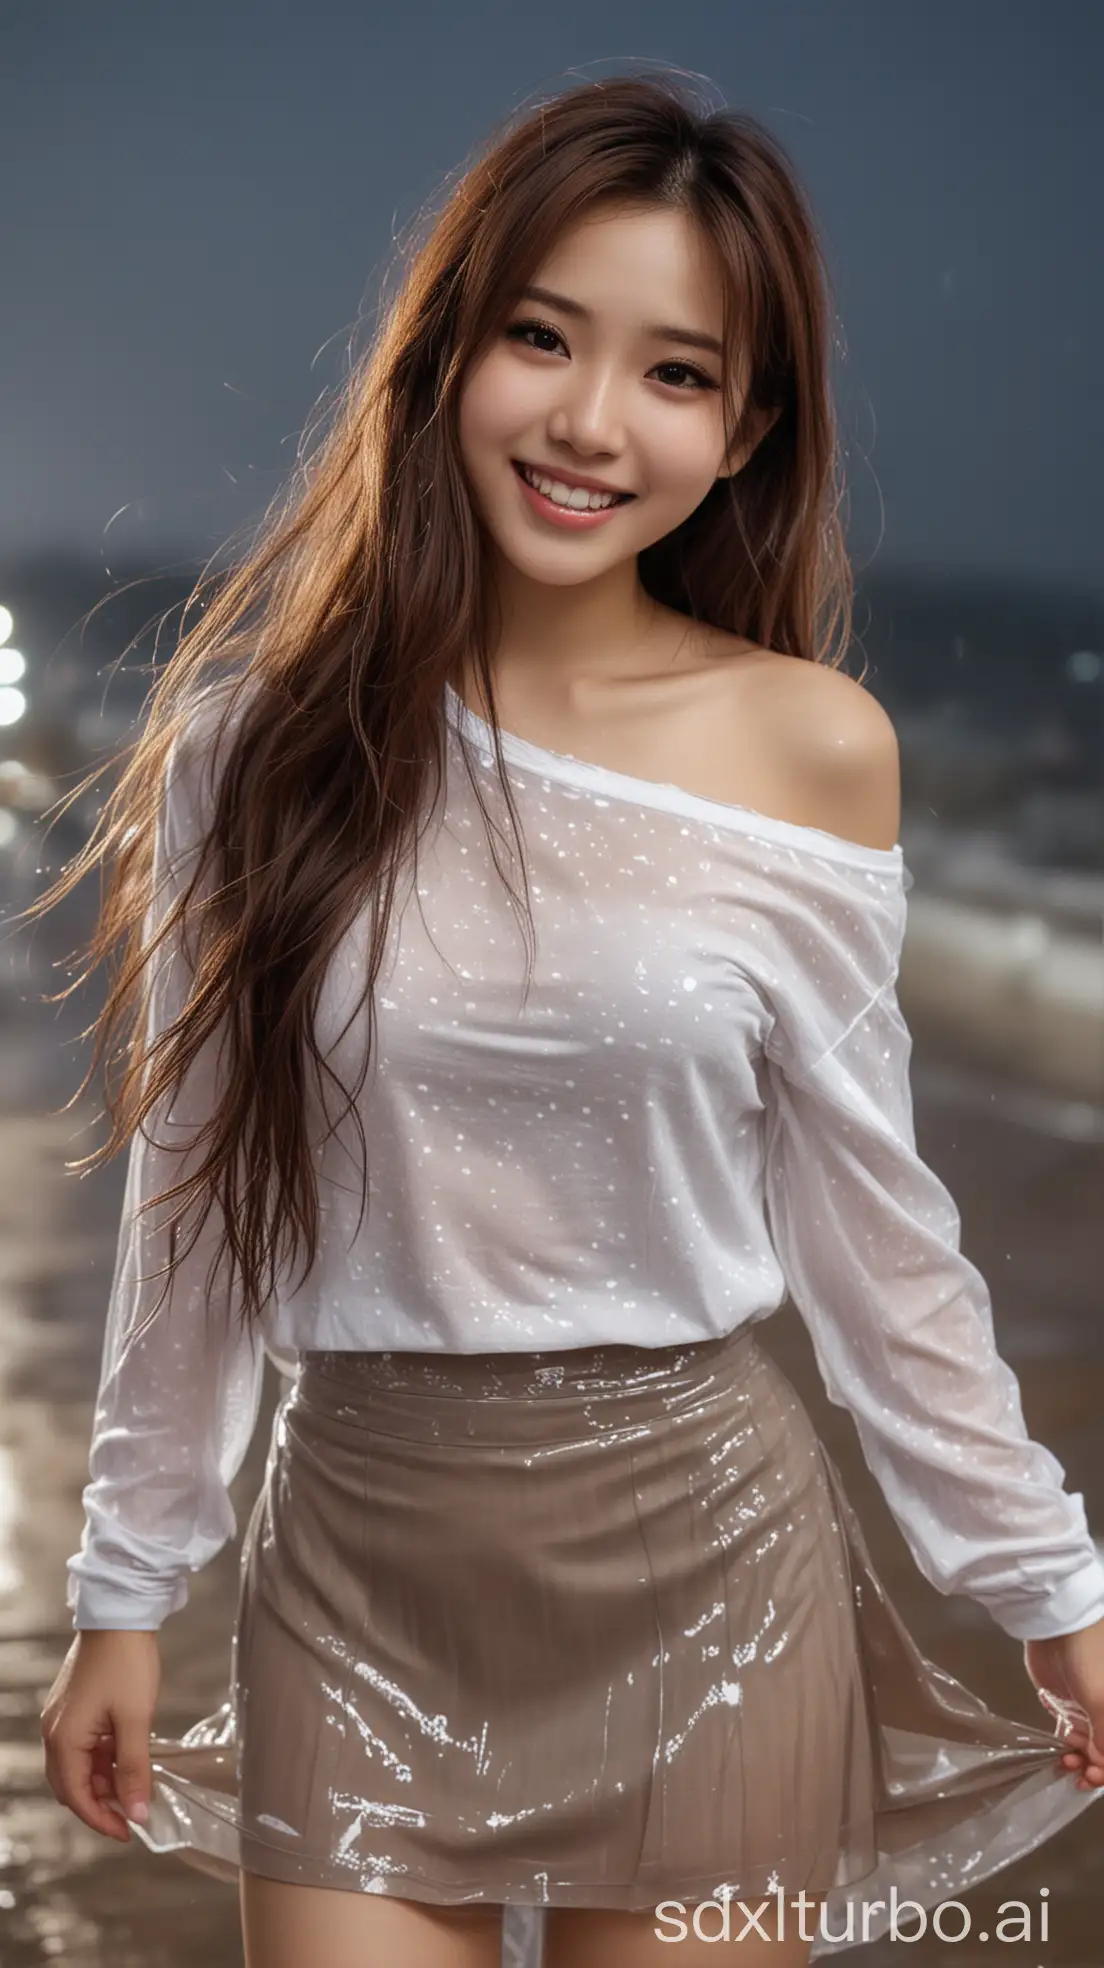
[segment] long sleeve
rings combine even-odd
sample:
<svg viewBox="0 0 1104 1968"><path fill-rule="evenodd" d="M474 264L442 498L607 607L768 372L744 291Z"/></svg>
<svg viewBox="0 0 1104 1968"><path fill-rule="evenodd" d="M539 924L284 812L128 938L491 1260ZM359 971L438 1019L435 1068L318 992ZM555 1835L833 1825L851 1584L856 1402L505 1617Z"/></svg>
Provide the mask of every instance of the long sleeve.
<svg viewBox="0 0 1104 1968"><path fill-rule="evenodd" d="M244 1335L225 1290L212 1296L207 1279L217 1240L215 1207L165 1293L171 1202L138 1216L138 1204L184 1178L198 1129L209 1115L215 1086L214 1060L208 1049L194 1064L167 1113L156 1110L132 1136L95 1410L80 1549L68 1561L67 1602L76 1628L156 1629L188 1600L187 1574L204 1566L237 1531L228 1492L255 1428L263 1377L264 1347L259 1335ZM169 764L156 841L154 897L146 927L156 924L185 880L198 836L201 752L177 746ZM163 1029L186 1001L188 970L183 940L177 933L159 946L147 1014L154 1029ZM138 1330L162 1297L163 1301L143 1334Z"/></svg>
<svg viewBox="0 0 1104 1968"><path fill-rule="evenodd" d="M997 1351L989 1292L982 1276L960 1249L960 1215L945 1185L917 1154L909 1071L912 1044L895 989L906 907L900 877L850 870L822 879L811 870L791 920L772 925L771 1026L766 1040L767 1128L766 1194L772 1233L789 1291L809 1331L829 1399L852 1413L866 1460L923 1574L942 1593L962 1592L984 1605L1004 1631L1023 1641L1075 1631L1104 1616L1104 1571L1088 1530L1082 1495L1066 1493L1062 1464L1026 1432L1017 1377Z"/></svg>

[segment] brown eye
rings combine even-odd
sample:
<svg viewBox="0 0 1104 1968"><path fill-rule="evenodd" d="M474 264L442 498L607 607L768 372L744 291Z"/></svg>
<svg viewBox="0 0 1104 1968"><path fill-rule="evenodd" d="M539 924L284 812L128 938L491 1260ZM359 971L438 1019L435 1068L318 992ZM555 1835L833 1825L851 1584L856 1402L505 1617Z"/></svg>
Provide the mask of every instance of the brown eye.
<svg viewBox="0 0 1104 1968"><path fill-rule="evenodd" d="M511 325L506 332L509 339L519 340L529 333L543 333L562 343L562 339L554 328L545 323L534 321L524 321Z"/></svg>
<svg viewBox="0 0 1104 1968"><path fill-rule="evenodd" d="M691 378L695 387L706 389L714 389L718 386L713 383L712 379L692 365L680 361L672 360L656 366L658 368L680 371ZM675 386L685 388L685 384Z"/></svg>

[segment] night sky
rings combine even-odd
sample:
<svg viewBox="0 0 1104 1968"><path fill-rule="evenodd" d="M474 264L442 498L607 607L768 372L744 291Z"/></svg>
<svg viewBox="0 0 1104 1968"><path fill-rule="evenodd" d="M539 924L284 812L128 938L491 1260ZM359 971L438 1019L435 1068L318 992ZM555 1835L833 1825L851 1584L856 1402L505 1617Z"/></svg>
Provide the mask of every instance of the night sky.
<svg viewBox="0 0 1104 1968"><path fill-rule="evenodd" d="M856 564L1041 576L1103 591L1098 467L1104 435L1099 97L1104 65L1104 7L1093 0L633 0L625 5L363 5L234 0L6 0L0 12L2 238L0 555L57 545L112 559L208 554L259 513L289 469L313 404L341 375L358 314L370 317L397 238L504 115L567 84L643 63L691 71L714 101L751 111L783 139L807 185L824 232L845 354L837 375Z"/></svg>

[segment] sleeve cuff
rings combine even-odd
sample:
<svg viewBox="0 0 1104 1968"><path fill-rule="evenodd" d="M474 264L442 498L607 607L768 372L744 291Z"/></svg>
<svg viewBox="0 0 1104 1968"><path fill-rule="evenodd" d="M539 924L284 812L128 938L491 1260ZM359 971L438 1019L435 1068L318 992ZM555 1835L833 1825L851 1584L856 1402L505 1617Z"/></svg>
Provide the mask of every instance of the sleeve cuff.
<svg viewBox="0 0 1104 1968"><path fill-rule="evenodd" d="M157 1631L172 1612L179 1610L188 1600L188 1582L183 1578L152 1591L137 1591L73 1575L67 1594L67 1603L72 1613L72 1625L75 1630L104 1630Z"/></svg>
<svg viewBox="0 0 1104 1968"><path fill-rule="evenodd" d="M1021 1598L1014 1604L1003 1605L986 1602L987 1608L1004 1631L1017 1640L1050 1639L1081 1630L1104 1618L1104 1566L1099 1557L1094 1557L1045 1597L1025 1604Z"/></svg>

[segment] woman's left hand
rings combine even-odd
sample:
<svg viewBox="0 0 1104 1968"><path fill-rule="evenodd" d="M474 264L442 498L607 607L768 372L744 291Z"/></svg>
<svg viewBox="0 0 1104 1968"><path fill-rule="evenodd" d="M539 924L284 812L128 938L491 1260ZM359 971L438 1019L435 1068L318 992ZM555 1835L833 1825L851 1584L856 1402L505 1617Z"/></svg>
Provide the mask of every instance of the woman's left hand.
<svg viewBox="0 0 1104 1968"><path fill-rule="evenodd" d="M1083 1714L1071 1720L1071 1727L1065 1736L1061 1762L1076 1777L1078 1789L1104 1788L1104 1617L1088 1627L1069 1634L1024 1643L1025 1668L1037 1691L1045 1690L1064 1703L1073 1703ZM1044 1699L1049 1712L1055 1712Z"/></svg>

